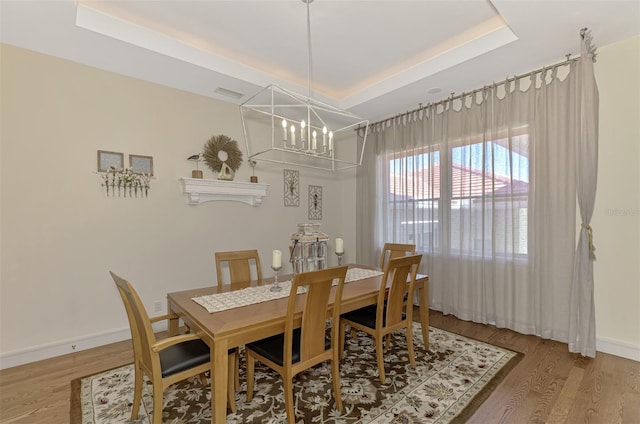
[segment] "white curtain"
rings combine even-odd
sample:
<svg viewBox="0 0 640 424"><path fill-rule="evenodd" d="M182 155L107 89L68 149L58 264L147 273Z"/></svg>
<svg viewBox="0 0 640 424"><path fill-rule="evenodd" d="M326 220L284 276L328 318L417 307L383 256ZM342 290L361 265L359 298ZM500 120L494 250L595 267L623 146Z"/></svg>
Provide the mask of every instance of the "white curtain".
<svg viewBox="0 0 640 424"><path fill-rule="evenodd" d="M384 242L415 243L418 251L424 253L421 271L430 277L430 307L464 319L567 342L569 338L570 305L576 231L576 157L578 146L576 90L580 90L576 64L554 67L468 95L375 124L369 137L362 166L357 173L357 257L359 263L376 264Z"/></svg>
<svg viewBox="0 0 640 424"><path fill-rule="evenodd" d="M593 68L594 50L591 45L591 33L583 33L582 53L577 66L576 84L578 88L574 91L577 107L576 114L577 128L577 197L582 222L575 257L571 294L569 352L579 352L584 356L595 357L596 348L595 321L593 262L595 258L592 229L590 223L594 208L597 182L598 154L598 112L599 96Z"/></svg>

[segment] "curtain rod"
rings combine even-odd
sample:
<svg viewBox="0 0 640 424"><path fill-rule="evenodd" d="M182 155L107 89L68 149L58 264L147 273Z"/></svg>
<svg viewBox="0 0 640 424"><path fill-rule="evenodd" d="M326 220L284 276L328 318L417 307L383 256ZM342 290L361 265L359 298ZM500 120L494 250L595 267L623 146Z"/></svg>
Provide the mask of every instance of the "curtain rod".
<svg viewBox="0 0 640 424"><path fill-rule="evenodd" d="M525 77L533 75L546 70L551 70L574 62L578 60L578 58L571 58L571 54L567 54L565 60L551 65L541 67L541 68L518 75L512 77L508 77L502 81L498 82L493 82L493 84L483 86L483 87L467 92L462 92L461 94L454 96L454 92L448 97L436 102L431 102L424 106L420 102L418 108L395 115L370 124L368 125L373 126L385 122L391 119L401 118L423 110L429 107L436 106L443 104L446 102L455 100L475 94L493 86L493 87L505 84L509 82L515 81Z"/></svg>

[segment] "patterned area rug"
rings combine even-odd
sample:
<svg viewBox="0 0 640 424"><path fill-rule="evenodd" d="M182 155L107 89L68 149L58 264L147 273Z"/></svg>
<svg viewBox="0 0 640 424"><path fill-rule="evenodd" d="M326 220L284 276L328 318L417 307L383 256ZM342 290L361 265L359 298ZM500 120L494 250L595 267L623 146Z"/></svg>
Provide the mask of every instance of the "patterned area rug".
<svg viewBox="0 0 640 424"><path fill-rule="evenodd" d="M334 409L330 364L320 365L295 377L294 396L297 423L338 423L342 424L387 423L447 423L462 422L469 417L520 359L522 354L471 339L435 328L430 327L430 350L424 350L420 326L417 322L414 326L414 344L417 368L413 369L409 364L404 333L393 335L391 347L385 353L386 385L379 382L372 337L360 332L355 340L347 336L347 353L340 365L344 411L339 412ZM72 381L71 422L86 424L120 423L129 422L133 392L133 366L128 365ZM243 363L241 363L240 379L241 387L236 393L237 412L227 415L227 423L286 423L282 380L277 373L257 363L253 402L246 403L246 386ZM169 387L164 394L163 421L167 423L210 423L211 417L209 385L203 386L197 377ZM150 423L152 396L151 386L148 380L143 395L143 407L136 423Z"/></svg>

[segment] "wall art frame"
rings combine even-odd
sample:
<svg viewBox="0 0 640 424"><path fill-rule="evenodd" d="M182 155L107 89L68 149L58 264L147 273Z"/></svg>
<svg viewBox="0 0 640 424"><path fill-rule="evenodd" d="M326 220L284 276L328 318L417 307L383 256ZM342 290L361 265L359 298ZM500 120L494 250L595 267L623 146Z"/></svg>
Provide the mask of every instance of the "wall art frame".
<svg viewBox="0 0 640 424"><path fill-rule="evenodd" d="M129 157L129 166L134 174L144 175L154 175L153 170L153 156L134 155L130 154Z"/></svg>
<svg viewBox="0 0 640 424"><path fill-rule="evenodd" d="M309 185L308 190L309 194L308 219L313 220L322 220L322 186Z"/></svg>
<svg viewBox="0 0 640 424"><path fill-rule="evenodd" d="M283 172L284 196L284 207L299 207L300 202L299 179L299 171L293 170L284 169Z"/></svg>
<svg viewBox="0 0 640 424"><path fill-rule="evenodd" d="M98 150L97 153L97 168L98 172L106 172L113 168L117 170L122 170L124 167L124 154L120 152L114 152L110 151Z"/></svg>

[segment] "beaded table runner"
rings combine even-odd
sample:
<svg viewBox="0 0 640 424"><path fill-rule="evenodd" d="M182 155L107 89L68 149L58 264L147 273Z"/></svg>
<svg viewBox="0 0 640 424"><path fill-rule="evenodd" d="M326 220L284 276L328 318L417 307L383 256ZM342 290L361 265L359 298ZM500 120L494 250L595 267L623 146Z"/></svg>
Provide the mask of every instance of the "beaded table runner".
<svg viewBox="0 0 640 424"><path fill-rule="evenodd" d="M271 291L272 284L250 287L234 291L191 298L197 303L204 307L210 313L217 312L258 303L264 302L281 298L288 297L291 289L292 280L278 282L283 289L279 291ZM347 270L345 283L351 282L384 274L376 270L357 268L351 268ZM298 295L307 291L304 287L298 287ZM337 280L332 284L337 285Z"/></svg>

